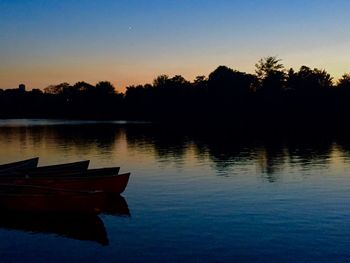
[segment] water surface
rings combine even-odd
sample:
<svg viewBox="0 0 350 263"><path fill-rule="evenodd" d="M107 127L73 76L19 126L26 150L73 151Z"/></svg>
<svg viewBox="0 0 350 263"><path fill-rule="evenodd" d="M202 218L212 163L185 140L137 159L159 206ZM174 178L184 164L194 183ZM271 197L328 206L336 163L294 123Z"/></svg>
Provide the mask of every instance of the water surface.
<svg viewBox="0 0 350 263"><path fill-rule="evenodd" d="M142 123L107 122L103 123L30 120L9 120L0 122L0 163L40 156L40 165L91 159L91 167L121 166L121 172L132 172L131 179L123 196L128 210L115 214L103 214L96 218L39 218L35 216L26 217L22 220L15 216L2 215L0 221L0 252L1 262L70 262L74 261L97 262L348 262L350 258L350 139L325 136L251 136L220 131L216 132L176 130Z"/></svg>

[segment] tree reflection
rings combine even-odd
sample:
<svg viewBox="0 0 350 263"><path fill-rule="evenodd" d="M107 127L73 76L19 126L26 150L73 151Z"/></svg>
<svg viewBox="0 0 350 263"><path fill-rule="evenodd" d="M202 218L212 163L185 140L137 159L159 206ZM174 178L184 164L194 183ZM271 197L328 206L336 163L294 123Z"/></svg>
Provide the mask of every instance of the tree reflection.
<svg viewBox="0 0 350 263"><path fill-rule="evenodd" d="M160 160L179 161L185 158L186 152L191 141L185 133L179 132L175 132L171 129L168 129L157 126L151 125L138 125L136 126L128 126L126 130L126 137L129 147L143 150L148 151L148 149L152 148L152 151L157 159Z"/></svg>
<svg viewBox="0 0 350 263"><path fill-rule="evenodd" d="M136 148L142 146L152 150L159 161L166 161L171 162L185 158L188 151L194 147L196 158L208 158L215 166L216 170L229 173L238 165L255 165L258 169L261 176L271 182L277 181L281 173L286 169L292 166L300 166L302 169L315 164L326 166L330 163L335 138L331 136L302 135L295 133L287 133L282 136L272 136L268 134L261 134L257 135L250 132L240 132L229 130L223 131L205 130L185 130L177 129L175 133L171 127L158 129L151 125L147 127L130 127L126 130L128 143L129 147ZM346 144L339 148L350 153L350 147L346 148Z"/></svg>
<svg viewBox="0 0 350 263"><path fill-rule="evenodd" d="M104 223L100 217L95 215L73 214L37 213L19 213L3 210L0 219L0 228L15 230L37 234L53 234L64 237L84 241L93 241L105 246L109 244L108 234L105 227ZM106 199L101 207L103 213L115 216L130 216L130 212L126 200L120 195L107 197Z"/></svg>
<svg viewBox="0 0 350 263"><path fill-rule="evenodd" d="M211 163L217 171L229 173L239 166L255 166L262 177L272 182L277 181L281 173L291 167L307 168L312 165L327 166L332 162L331 157L335 150L334 145L336 145L338 154L350 157L350 141L345 133L339 135L320 133L316 130L308 133L281 130L271 133L269 129L261 130L217 129L214 124L211 128L197 127L193 128L152 124L130 124L126 125L104 124L91 124L87 125L75 125L20 127L0 127L0 142L3 146L3 153L9 142L15 147L34 148L35 156L39 155L45 157L52 147L63 147L58 153L72 152L81 158L95 156L101 156L109 161L118 156L128 154L128 152L141 152L148 156L152 156L161 163L170 163L183 164L188 156ZM57 149L52 150L57 156Z"/></svg>

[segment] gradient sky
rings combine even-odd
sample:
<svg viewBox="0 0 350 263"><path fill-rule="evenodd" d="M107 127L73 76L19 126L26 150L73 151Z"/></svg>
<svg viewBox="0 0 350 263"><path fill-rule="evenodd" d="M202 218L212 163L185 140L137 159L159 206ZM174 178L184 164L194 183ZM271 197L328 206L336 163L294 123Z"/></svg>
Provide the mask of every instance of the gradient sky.
<svg viewBox="0 0 350 263"><path fill-rule="evenodd" d="M84 80L93 84L101 80L110 80L121 92L126 85L150 83L159 74L175 75L179 74L192 81L196 75L207 75L219 65L224 65L247 72L254 72L254 64L262 57L277 55L287 67L299 68L302 64L312 67L324 68L336 78L346 72L350 72L350 21L349 16L350 0L252 0L248 1L232 0L0 0L0 88L13 88L24 82L29 89L40 88L66 81L73 84L77 81Z"/></svg>

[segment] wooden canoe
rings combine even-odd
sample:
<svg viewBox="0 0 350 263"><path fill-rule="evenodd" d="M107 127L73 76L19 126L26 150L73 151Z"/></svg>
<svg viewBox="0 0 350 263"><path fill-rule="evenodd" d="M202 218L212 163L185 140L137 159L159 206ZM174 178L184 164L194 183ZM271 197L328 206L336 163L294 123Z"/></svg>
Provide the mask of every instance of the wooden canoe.
<svg viewBox="0 0 350 263"><path fill-rule="evenodd" d="M83 161L54 165L35 167L29 168L25 168L18 170L12 170L14 169L2 171L0 169L0 177L5 177L9 176L18 177L39 176L39 177L44 176L54 175L58 176L62 174L63 175L67 173L80 173L86 171L88 167L90 161L88 160L84 160L86 161Z"/></svg>
<svg viewBox="0 0 350 263"><path fill-rule="evenodd" d="M19 212L42 213L71 214L98 214L102 212L100 207L105 197L103 192L95 191L73 191L48 187L27 185L0 184L0 208L5 211Z"/></svg>
<svg viewBox="0 0 350 263"><path fill-rule="evenodd" d="M75 191L101 191L112 194L121 194L125 189L129 181L130 173L121 174L117 175L116 173L108 174L105 170L119 171L119 169L111 168L105 168L99 169L92 170L89 176L89 172L83 173L79 175L71 176L64 176L28 177L24 178L12 177L4 177L0 178L0 183L4 184L27 185L46 187L70 190ZM105 172L101 174L101 170Z"/></svg>
<svg viewBox="0 0 350 263"><path fill-rule="evenodd" d="M85 161L81 161L69 163L59 164L55 165L41 166L35 168L27 169L26 172L30 174L36 174L34 175L44 174L50 172L58 172L56 173L69 171L72 172L79 172L87 170L90 162L90 160L83 160Z"/></svg>
<svg viewBox="0 0 350 263"><path fill-rule="evenodd" d="M63 170L59 171L50 170L46 172L39 172L37 173L34 171L26 173L24 172L12 172L2 173L0 176L0 183L13 183L14 179L23 178L45 178L68 177L82 177L107 176L118 175L120 167L111 167L107 168L102 168L92 169L80 171Z"/></svg>
<svg viewBox="0 0 350 263"><path fill-rule="evenodd" d="M27 177L36 177L34 178L49 177L89 177L111 175L118 175L120 168L121 167L111 167L107 168L101 168L91 169L79 171L70 170L62 171L49 171L45 173L44 172L36 173L29 173Z"/></svg>
<svg viewBox="0 0 350 263"><path fill-rule="evenodd" d="M59 214L74 214L78 215L83 214L97 214L102 213L121 216L130 216L130 212L126 200L121 196L117 194L112 194L101 191L78 191L41 186L8 184L0 184L0 208L3 213L21 213L44 214L48 213Z"/></svg>
<svg viewBox="0 0 350 263"><path fill-rule="evenodd" d="M4 172L17 171L28 169L36 168L38 164L39 158L40 157L36 157L34 158L28 159L16 162L9 163L0 165L0 172Z"/></svg>

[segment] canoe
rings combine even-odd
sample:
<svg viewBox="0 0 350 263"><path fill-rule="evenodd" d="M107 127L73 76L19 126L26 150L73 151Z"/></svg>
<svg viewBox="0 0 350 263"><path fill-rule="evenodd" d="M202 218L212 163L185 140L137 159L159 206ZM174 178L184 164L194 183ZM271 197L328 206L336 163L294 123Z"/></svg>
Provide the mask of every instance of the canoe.
<svg viewBox="0 0 350 263"><path fill-rule="evenodd" d="M4 172L17 171L28 169L36 168L38 164L39 158L40 157L34 157L36 158L32 158L16 162L9 163L0 165L0 172Z"/></svg>
<svg viewBox="0 0 350 263"><path fill-rule="evenodd" d="M113 194L121 194L126 188L130 175L130 173L122 174L118 175L119 167L115 167L111 168L104 168L88 170L81 173L67 173L64 175L57 176L53 174L51 176L33 177L18 177L10 175L0 177L0 183L3 184L26 185L30 185L63 189L78 191L102 191Z"/></svg>
<svg viewBox="0 0 350 263"><path fill-rule="evenodd" d="M41 186L26 185L0 184L0 208L5 211L19 212L42 213L71 214L97 214L101 213L100 206L104 199L105 193L98 191L72 191L68 190Z"/></svg>
<svg viewBox="0 0 350 263"><path fill-rule="evenodd" d="M56 175L57 176L62 174L71 173L80 173L86 171L88 167L90 161L88 160L84 160L86 161L81 161L75 162L56 165L43 166L37 167L24 168L19 170L12 170L14 169L8 170L0 171L0 177L5 177L10 176L17 177L40 176Z"/></svg>
<svg viewBox="0 0 350 263"><path fill-rule="evenodd" d="M5 181L1 178L0 182L13 184L20 185L31 185L54 188L63 189L74 191L102 191L106 193L113 194L121 194L125 189L129 181L130 173L121 174L117 175L104 175L98 174L94 176L90 175L88 176L84 176L84 172L81 176L42 177L16 178L11 178L7 177Z"/></svg>
<svg viewBox="0 0 350 263"><path fill-rule="evenodd" d="M44 174L50 172L63 172L67 171L74 172L79 172L87 170L90 162L90 160L83 160L85 161L81 161L69 163L59 164L55 165L41 166L35 168L27 169L26 172L30 174L32 173L37 175L38 174Z"/></svg>
<svg viewBox="0 0 350 263"><path fill-rule="evenodd" d="M121 167L111 167L107 168L98 168L79 171L70 170L62 171L52 171L36 173L35 172L31 173L29 173L27 177L41 178L42 177L88 177L110 175L118 175L120 168Z"/></svg>
<svg viewBox="0 0 350 263"><path fill-rule="evenodd" d="M92 214L96 215L100 213L121 216L130 216L130 212L126 200L118 194L112 194L102 191L78 191L42 186L30 185L0 184L0 208L3 214L12 213L24 213L43 214L47 213L60 214L70 214L74 215L87 214Z"/></svg>
<svg viewBox="0 0 350 263"><path fill-rule="evenodd" d="M118 175L120 167L111 167L109 168L102 168L92 169L81 171L69 171L71 170L63 171L51 171L35 173L35 171L30 173L16 172L10 172L4 173L0 175L0 184L8 184L15 183L16 180L26 178L26 179L35 178L46 178L69 177L88 177L107 176L111 176Z"/></svg>

